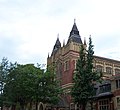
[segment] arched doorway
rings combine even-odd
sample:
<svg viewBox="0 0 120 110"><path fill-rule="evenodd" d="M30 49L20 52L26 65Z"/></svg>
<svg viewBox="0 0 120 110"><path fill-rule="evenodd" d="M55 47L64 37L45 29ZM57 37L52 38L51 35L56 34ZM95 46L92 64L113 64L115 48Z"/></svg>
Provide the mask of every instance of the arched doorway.
<svg viewBox="0 0 120 110"><path fill-rule="evenodd" d="M44 110L44 106L43 103L40 102L38 106L38 110Z"/></svg>
<svg viewBox="0 0 120 110"><path fill-rule="evenodd" d="M43 105L41 104L39 108L39 110L43 110Z"/></svg>

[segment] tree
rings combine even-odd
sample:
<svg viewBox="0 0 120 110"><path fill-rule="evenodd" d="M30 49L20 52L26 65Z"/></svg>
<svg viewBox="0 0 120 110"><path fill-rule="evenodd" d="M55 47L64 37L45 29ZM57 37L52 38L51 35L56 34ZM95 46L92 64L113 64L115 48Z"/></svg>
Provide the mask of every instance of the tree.
<svg viewBox="0 0 120 110"><path fill-rule="evenodd" d="M4 85L6 78L6 77L8 73L8 62L7 58L3 58L1 63L0 64L0 95L3 91Z"/></svg>
<svg viewBox="0 0 120 110"><path fill-rule="evenodd" d="M0 63L0 106L2 110L3 106L2 108L3 104L3 91L4 87L7 77L7 76L9 72L9 60L8 62L7 58L4 57Z"/></svg>
<svg viewBox="0 0 120 110"><path fill-rule="evenodd" d="M74 83L71 91L71 94L75 103L82 106L82 110L85 110L86 108L86 106L89 101L92 96L93 98L93 96L95 92L94 86L94 82L100 81L99 80L101 76L97 73L94 71L92 70L94 69L93 64L93 54L94 54L92 42L91 37L89 39L89 46L87 51L83 45L82 44L80 50L80 54L79 58L77 62L76 69L74 74L73 83Z"/></svg>
<svg viewBox="0 0 120 110"><path fill-rule="evenodd" d="M58 86L59 82L57 81L54 73L54 69L51 67L47 67L46 71L42 74L42 77L38 79L38 83L36 84L39 85L35 87L37 87L36 89L37 93L37 97L36 102L42 102L46 104L50 104L52 105L57 104L57 103L59 100L59 96L61 93L62 92L60 87Z"/></svg>
<svg viewBox="0 0 120 110"><path fill-rule="evenodd" d="M28 103L32 104L32 102L35 102L36 104L36 110L37 110L38 103L40 102L53 104L58 101L59 96L58 96L60 92L60 88L58 88L58 85L56 79L55 81L55 76L52 70L48 69L48 67L46 71L45 71L40 68L41 67L36 67L32 64L28 64L24 65L16 64L18 65L14 68L11 68L7 77L7 80L4 89L4 95L6 100L6 104L11 104L15 109L16 104L18 103L20 104L20 108L21 110L25 110Z"/></svg>
<svg viewBox="0 0 120 110"><path fill-rule="evenodd" d="M4 95L6 98L7 103L9 102L15 105L16 105L17 101L20 104L21 108L21 110L24 110L26 105L33 100L34 94L33 96L34 91L35 81L36 80L35 77L36 75L41 74L41 70L36 67L35 66L31 64L21 65L18 64L16 68L11 70L10 71L10 72L7 78L8 78L4 89Z"/></svg>
<svg viewBox="0 0 120 110"><path fill-rule="evenodd" d="M62 90L59 85L59 81L57 79L56 81L56 76L53 69L48 67L47 70L44 75L44 79L47 80L45 82L46 92L47 96L46 94L46 100L47 98L46 102L50 104L57 104L59 100L59 96L62 92Z"/></svg>

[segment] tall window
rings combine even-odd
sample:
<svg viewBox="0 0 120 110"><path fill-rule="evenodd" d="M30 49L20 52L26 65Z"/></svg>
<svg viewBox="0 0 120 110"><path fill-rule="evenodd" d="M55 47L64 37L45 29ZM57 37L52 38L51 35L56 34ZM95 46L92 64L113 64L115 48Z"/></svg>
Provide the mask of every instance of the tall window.
<svg viewBox="0 0 120 110"><path fill-rule="evenodd" d="M100 100L99 103L99 110L110 110L109 107L109 100L107 99L103 99L105 100Z"/></svg>
<svg viewBox="0 0 120 110"><path fill-rule="evenodd" d="M74 60L75 64L74 62L74 69L76 69L77 61L78 60Z"/></svg>
<svg viewBox="0 0 120 110"><path fill-rule="evenodd" d="M110 67L106 67L106 73L111 74L112 74L112 68Z"/></svg>
<svg viewBox="0 0 120 110"><path fill-rule="evenodd" d="M57 65L57 77L60 78L62 77L62 63L60 61Z"/></svg>
<svg viewBox="0 0 120 110"><path fill-rule="evenodd" d="M69 61L65 61L64 66L64 71L68 70L69 68Z"/></svg>
<svg viewBox="0 0 120 110"><path fill-rule="evenodd" d="M120 79L118 80L116 80L116 89L120 88Z"/></svg>

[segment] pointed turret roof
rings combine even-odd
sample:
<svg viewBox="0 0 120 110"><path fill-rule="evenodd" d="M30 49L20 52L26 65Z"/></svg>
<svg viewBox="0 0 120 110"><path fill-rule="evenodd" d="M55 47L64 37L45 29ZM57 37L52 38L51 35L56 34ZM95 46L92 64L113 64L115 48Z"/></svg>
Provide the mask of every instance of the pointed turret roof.
<svg viewBox="0 0 120 110"><path fill-rule="evenodd" d="M76 20L74 18L74 23L72 29L72 31L78 31L78 29L76 25Z"/></svg>
<svg viewBox="0 0 120 110"><path fill-rule="evenodd" d="M61 47L61 44L59 39L59 35L58 33L57 38L55 45L57 48Z"/></svg>
<svg viewBox="0 0 120 110"><path fill-rule="evenodd" d="M59 34L57 38L57 39L52 52L53 53L58 50L61 46L61 44L59 38Z"/></svg>
<svg viewBox="0 0 120 110"><path fill-rule="evenodd" d="M73 41L74 42L81 43L82 45L82 41L80 36L79 33L75 20L74 19L74 23L71 31L69 37L68 42Z"/></svg>
<svg viewBox="0 0 120 110"><path fill-rule="evenodd" d="M61 48L61 44L58 36L55 44L55 47L59 48L60 46Z"/></svg>

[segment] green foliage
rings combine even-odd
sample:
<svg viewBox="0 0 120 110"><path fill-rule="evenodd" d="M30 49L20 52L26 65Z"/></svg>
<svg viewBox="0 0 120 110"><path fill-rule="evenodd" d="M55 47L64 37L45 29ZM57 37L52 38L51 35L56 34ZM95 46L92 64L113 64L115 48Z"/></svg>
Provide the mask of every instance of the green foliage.
<svg viewBox="0 0 120 110"><path fill-rule="evenodd" d="M8 73L9 73L9 67L10 65L8 60L6 59L8 58L3 58L1 62L0 63L0 106L2 109L4 99L3 94L4 85L5 85Z"/></svg>
<svg viewBox="0 0 120 110"><path fill-rule="evenodd" d="M60 83L56 80L55 75L53 70L55 69L52 68L47 68L47 70L44 74L44 78L42 78L46 80L45 83L46 81L45 85L46 89L45 88L46 92L47 96L46 94L47 98L47 103L54 104L56 104L58 102L59 98L59 96L57 95L61 94L62 91L61 90L58 84Z"/></svg>
<svg viewBox="0 0 120 110"><path fill-rule="evenodd" d="M40 69L39 65L38 67L36 67L32 64L21 65L19 64L14 64L16 65L11 65L9 70L9 74L7 75L7 79L4 88L4 94L3 92L4 98L4 102L9 105L9 104L13 105L20 104L22 110L24 110L26 105L29 103L34 102L35 102L37 106L38 102L48 103L52 104L57 103L57 102L59 98L60 91L61 91L58 85L58 83L55 79L55 75L54 74L53 69L49 68L45 71L41 69ZM37 107L36 108L37 110Z"/></svg>
<svg viewBox="0 0 120 110"><path fill-rule="evenodd" d="M0 64L0 93L2 93L3 92L4 84L5 83L8 72L9 65L8 62L7 58L3 58L1 63Z"/></svg>
<svg viewBox="0 0 120 110"><path fill-rule="evenodd" d="M87 103L94 94L95 93L94 84L96 83L93 83L99 81L99 80L101 76L97 74L94 70L93 72L94 69L93 64L93 58L94 60L93 54L94 54L92 42L91 38L89 38L89 46L87 51L83 45L81 45L80 51L80 55L78 61L77 60L76 70L74 74L74 76L73 80L74 84L72 89L71 94L75 103L77 103L83 105L84 108L84 110Z"/></svg>
<svg viewBox="0 0 120 110"><path fill-rule="evenodd" d="M81 45L80 52L80 56L77 62L76 68L76 72L75 72L73 80L74 80L74 85L72 89L72 95L74 99L75 104L76 103L80 103L83 102L81 103L86 102L84 101L88 99L87 96L88 92L87 91L87 87L85 86L89 86L88 85L85 80L86 80L86 75L88 75L84 73L86 73L86 66L87 65L86 62L87 64L86 59L85 47L84 49L83 45Z"/></svg>
<svg viewBox="0 0 120 110"><path fill-rule="evenodd" d="M58 96L61 92L61 90L58 85L58 81L56 79L55 81L55 76L54 72L52 68L47 68L47 70L43 73L45 74L42 74L41 78L36 81L38 81L37 84L39 85L36 86L37 96L37 101L42 101L43 103L47 103L54 104L58 102L59 96Z"/></svg>

